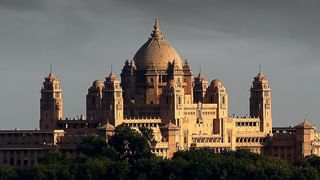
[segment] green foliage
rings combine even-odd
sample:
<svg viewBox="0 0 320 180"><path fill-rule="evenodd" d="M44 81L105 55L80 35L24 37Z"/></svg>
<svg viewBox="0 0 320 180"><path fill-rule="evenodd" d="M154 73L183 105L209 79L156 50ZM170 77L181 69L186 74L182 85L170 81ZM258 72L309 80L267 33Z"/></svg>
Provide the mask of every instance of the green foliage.
<svg viewBox="0 0 320 180"><path fill-rule="evenodd" d="M113 147L116 153L118 158L121 160L125 160L134 161L141 158L151 157L152 155L151 150L146 137L136 131L125 125L121 125L116 127L114 134L110 139L109 144L112 148Z"/></svg>
<svg viewBox="0 0 320 180"><path fill-rule="evenodd" d="M41 180L71 180L75 179L75 171L74 167L73 158L66 154L63 154L59 152L51 152L39 160L39 164L34 167L28 174L27 177L28 179Z"/></svg>
<svg viewBox="0 0 320 180"><path fill-rule="evenodd" d="M145 126L143 126L139 128L139 130L148 143L150 147L154 147L156 146L156 142L153 131L152 129L144 127Z"/></svg>
<svg viewBox="0 0 320 180"><path fill-rule="evenodd" d="M309 157L295 165L290 165L277 159L255 154L242 150L215 154L211 149L204 149L181 151L175 153L173 159L164 159L153 156L150 150L154 140L152 130L144 128L140 128L140 133L126 126L122 125L116 128L114 134L108 143L96 137L91 137L84 139L77 148L78 155L74 157L58 152L50 152L39 160L39 164L35 166L31 169L20 173L18 178L16 171L7 166L0 166L0 179L21 179L50 180L71 180L75 179L92 180L112 179L123 180L129 179L146 180L150 179L157 180L169 179L180 180L188 179L201 180L207 179L236 180L248 179L257 180L296 180L319 180L320 161L320 157Z"/></svg>
<svg viewBox="0 0 320 180"><path fill-rule="evenodd" d="M320 157L316 156L308 156L310 157L306 157L305 159L298 163L299 166L303 166L306 167L310 166L316 169L319 174L320 174Z"/></svg>
<svg viewBox="0 0 320 180"><path fill-rule="evenodd" d="M17 177L17 173L16 172L11 166L5 165L0 165L0 180L9 180L13 179Z"/></svg>
<svg viewBox="0 0 320 180"><path fill-rule="evenodd" d="M98 137L95 136L91 136L87 138L84 138L80 144L77 147L76 151L81 154L91 157L106 157L111 158L109 159L115 158L116 153L113 148L110 148L106 141Z"/></svg>

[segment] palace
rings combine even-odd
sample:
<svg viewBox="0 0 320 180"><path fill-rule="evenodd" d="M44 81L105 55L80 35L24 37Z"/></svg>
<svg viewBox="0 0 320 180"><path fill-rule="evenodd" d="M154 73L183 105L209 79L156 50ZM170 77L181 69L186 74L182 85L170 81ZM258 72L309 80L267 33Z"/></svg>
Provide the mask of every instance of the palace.
<svg viewBox="0 0 320 180"><path fill-rule="evenodd" d="M261 71L254 77L250 90L250 98L249 102L250 116L246 117L235 117L229 115L228 104L229 99L227 90L219 79L208 81L204 74L200 73L195 76L190 65L187 60L183 60L179 54L165 39L156 20L150 38L143 44L130 61L125 62L119 78L113 71L103 80L95 80L89 88L86 97L86 117L81 116L76 118L64 118L63 111L62 87L56 75L51 72L44 80L41 91L40 108L40 129L32 130L22 130L0 131L0 164L9 164L20 169L32 166L37 163L37 159L43 154L56 147L63 152L73 153L77 144L84 137L94 135L108 139L117 125L124 124L137 130L141 127L152 128L157 144L152 150L157 155L169 159L177 150L186 150L192 148L210 148L217 153L228 150L248 149L253 152L277 157L291 163L301 159L306 156L320 154L320 136L316 131L316 127L306 121L293 127L272 127L272 103L271 88L265 75Z"/></svg>

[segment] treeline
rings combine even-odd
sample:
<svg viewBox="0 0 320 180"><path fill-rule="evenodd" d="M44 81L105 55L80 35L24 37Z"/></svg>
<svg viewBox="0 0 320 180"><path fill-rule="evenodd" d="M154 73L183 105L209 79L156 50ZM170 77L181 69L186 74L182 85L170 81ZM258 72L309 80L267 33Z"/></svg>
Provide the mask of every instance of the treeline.
<svg viewBox="0 0 320 180"><path fill-rule="evenodd" d="M126 126L118 126L108 143L96 137L90 137L86 139L78 146L77 151L78 156L75 157L55 151L49 153L40 160L39 164L28 170L22 172L18 172L8 166L0 166L0 179L21 179L50 180L74 180L127 179L151 179L155 180L174 179L232 179L263 179L290 179L313 180L319 179L320 171L320 157L309 157L302 161L294 165L290 165L277 159L258 155L245 151L227 152L216 154L208 149L182 151L175 153L174 157L169 160L156 157L151 153L150 148L156 144L151 130L144 128L140 129L141 133L135 131Z"/></svg>

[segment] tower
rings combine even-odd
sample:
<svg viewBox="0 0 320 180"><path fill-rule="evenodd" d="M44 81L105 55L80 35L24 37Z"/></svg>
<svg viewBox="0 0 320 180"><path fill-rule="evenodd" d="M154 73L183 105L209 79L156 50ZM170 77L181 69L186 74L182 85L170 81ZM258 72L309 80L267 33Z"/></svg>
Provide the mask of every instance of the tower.
<svg viewBox="0 0 320 180"><path fill-rule="evenodd" d="M97 80L93 82L92 86L88 89L88 93L86 97L86 113L87 119L91 120L94 119L102 120L102 101L103 93L105 86L104 87L104 82L100 80Z"/></svg>
<svg viewBox="0 0 320 180"><path fill-rule="evenodd" d="M183 79L184 89L186 97L186 101L190 101L191 102L187 102L185 103L189 104L193 103L193 75L192 70L187 60L184 61L183 69L184 77Z"/></svg>
<svg viewBox="0 0 320 180"><path fill-rule="evenodd" d="M136 75L136 69L135 61L133 60L129 61L127 59L121 73L121 87L122 87L124 92L123 94L124 98L124 102L125 104L129 104L132 100L134 100L135 91Z"/></svg>
<svg viewBox="0 0 320 180"><path fill-rule="evenodd" d="M267 80L262 72L259 72L257 76L255 77L250 90L250 116L253 117L258 117L260 120L260 130L261 132L270 133L272 132L272 112L271 95L271 91L268 80Z"/></svg>
<svg viewBox="0 0 320 180"><path fill-rule="evenodd" d="M175 82L175 80L170 80L167 84L167 85L163 90L163 92L160 98L160 115L164 125L165 124L172 123L178 126L180 126L180 122L184 115L183 110L184 112L184 89Z"/></svg>
<svg viewBox="0 0 320 180"><path fill-rule="evenodd" d="M204 75L204 74L200 72L197 77L194 78L193 96L194 102L195 103L201 102L202 104L206 91L206 90L208 87L208 81Z"/></svg>
<svg viewBox="0 0 320 180"><path fill-rule="evenodd" d="M112 71L109 76L106 79L104 83L105 89L104 87L102 102L102 106L103 120L104 122L108 122L112 125L115 126L119 125L123 123L123 99L122 94L123 92L120 84L120 80L118 78Z"/></svg>
<svg viewBox="0 0 320 180"><path fill-rule="evenodd" d="M214 104L218 104L217 105L216 119L214 119L214 126L213 133L216 134L223 134L224 132L223 133L224 122L228 116L228 94L225 87L222 84L220 80L214 79L210 84L210 85L207 89L204 99L204 103Z"/></svg>
<svg viewBox="0 0 320 180"><path fill-rule="evenodd" d="M136 94L136 70L137 68L135 64L135 61L133 60L130 61L130 63L127 59L121 73L121 86L123 90L123 97L125 106L124 107L124 116L127 117L133 117L134 115L134 106L136 98L135 96Z"/></svg>
<svg viewBox="0 0 320 180"><path fill-rule="evenodd" d="M62 90L60 85L60 81L58 79L54 74L50 72L50 73L45 79L43 83L43 87L41 89L40 110L40 129L43 130L47 130L56 128L56 122L57 120L61 120L63 116L63 107Z"/></svg>

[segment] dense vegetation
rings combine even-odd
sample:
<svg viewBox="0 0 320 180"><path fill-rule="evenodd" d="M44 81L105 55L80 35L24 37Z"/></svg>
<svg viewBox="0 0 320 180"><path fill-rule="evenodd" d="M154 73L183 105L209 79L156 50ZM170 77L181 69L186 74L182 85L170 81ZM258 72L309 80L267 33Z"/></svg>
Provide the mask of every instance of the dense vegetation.
<svg viewBox="0 0 320 180"><path fill-rule="evenodd" d="M141 134L125 126L119 126L108 143L96 137L91 137L84 139L77 149L79 155L75 158L67 154L62 154L57 151L49 153L39 161L41 162L31 169L23 172L17 172L9 166L0 166L0 179L29 179L42 180L87 179L91 180L98 179L151 179L155 180L172 179L264 179L299 179L303 180L319 179L320 171L320 157L309 157L295 165L291 165L273 158L262 156L245 151L227 152L216 154L207 149L183 151L175 153L174 157L169 160L155 157L150 151L150 147L155 145L152 133L149 129L141 129Z"/></svg>

